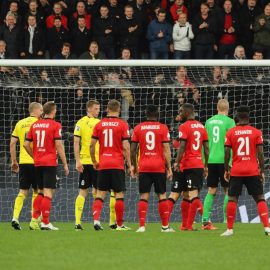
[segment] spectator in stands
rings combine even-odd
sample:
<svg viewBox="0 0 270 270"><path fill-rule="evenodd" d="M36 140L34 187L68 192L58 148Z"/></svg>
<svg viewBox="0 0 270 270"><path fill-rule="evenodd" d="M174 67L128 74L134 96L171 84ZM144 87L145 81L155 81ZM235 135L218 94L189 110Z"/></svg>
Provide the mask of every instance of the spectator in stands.
<svg viewBox="0 0 270 270"><path fill-rule="evenodd" d="M22 21L22 19L20 15L19 14L19 5L18 1L14 0L15 1L10 1L9 10L9 12L11 12L15 15L16 19L16 21L17 25L21 25Z"/></svg>
<svg viewBox="0 0 270 270"><path fill-rule="evenodd" d="M243 60L247 59L246 56L245 52L245 48L243 46L239 45L235 48L234 55L233 59L239 60Z"/></svg>
<svg viewBox="0 0 270 270"><path fill-rule="evenodd" d="M133 69L130 67L120 67L120 78L122 78L124 80L130 80L132 79L132 75ZM121 56L120 59L123 60L130 60L131 58L131 54L129 48L123 48L121 52Z"/></svg>
<svg viewBox="0 0 270 270"><path fill-rule="evenodd" d="M52 12L52 10L49 0L39 0L40 5L39 8L41 11L41 12L45 14L45 17L48 17Z"/></svg>
<svg viewBox="0 0 270 270"><path fill-rule="evenodd" d="M28 21L29 14L30 15L36 16L37 26L43 30L45 30L45 16L44 12L40 9L38 8L38 4L37 0L30 0L29 2L29 6L28 11L25 16L24 21L24 25L27 25Z"/></svg>
<svg viewBox="0 0 270 270"><path fill-rule="evenodd" d="M119 21L117 26L120 42L120 44L121 48L126 47L130 48L132 58L135 59L139 58L139 52L138 48L139 42L139 38L141 34L142 30L141 23L138 18L135 17L133 7L129 5L126 5L124 9L124 16Z"/></svg>
<svg viewBox="0 0 270 270"><path fill-rule="evenodd" d="M216 43L215 34L216 36L218 30L217 23L218 23L216 19L214 14L212 15L209 14L209 8L207 4L203 3L202 3L200 7L200 13L194 18L193 25L193 30L195 35L194 44L194 53L195 59L213 59L214 55L214 51L215 41Z"/></svg>
<svg viewBox="0 0 270 270"><path fill-rule="evenodd" d="M48 86L52 84L52 80L50 79L46 70L42 70L40 74L39 82L38 80L39 85L44 86Z"/></svg>
<svg viewBox="0 0 270 270"><path fill-rule="evenodd" d="M240 9L239 14L239 44L241 44L245 49L247 57L247 58L251 59L253 51L252 50L253 40L254 34L253 29L253 25L256 17L262 13L262 12L261 8L257 5L257 1L255 0L248 0L246 4Z"/></svg>
<svg viewBox="0 0 270 270"><path fill-rule="evenodd" d="M71 53L71 47L70 43L66 42L62 44L64 45L63 46L61 52L61 53L55 55L54 58L55 59L75 59L75 58Z"/></svg>
<svg viewBox="0 0 270 270"><path fill-rule="evenodd" d="M221 13L222 13L222 9L219 5L218 3L220 2L216 0L207 0L206 2L209 8L209 14L215 16L213 17L218 18Z"/></svg>
<svg viewBox="0 0 270 270"><path fill-rule="evenodd" d="M184 0L175 0L174 4L170 7L170 13L172 18L174 22L177 21L178 21L178 17L180 13L186 13L184 14L188 15L188 11L186 7L184 5Z"/></svg>
<svg viewBox="0 0 270 270"><path fill-rule="evenodd" d="M103 52L99 51L99 47L96 41L92 41L89 46L89 51L84 52L79 58L82 59L87 59L94 60L101 59L105 59L105 54L104 56Z"/></svg>
<svg viewBox="0 0 270 270"><path fill-rule="evenodd" d="M191 39L195 38L194 37L191 24L187 21L187 16L185 13L181 13L179 16L178 20L173 27L173 36L174 54L174 58L177 59L190 59L191 43Z"/></svg>
<svg viewBox="0 0 270 270"><path fill-rule="evenodd" d="M3 59L9 59L9 58L6 52L6 42L4 40L0 40L0 60Z"/></svg>
<svg viewBox="0 0 270 270"><path fill-rule="evenodd" d="M263 58L263 53L260 51L256 50L255 52L254 50L253 59L254 60L262 60Z"/></svg>
<svg viewBox="0 0 270 270"><path fill-rule="evenodd" d="M175 86L177 86L185 88L190 88L194 87L194 85L189 79L187 75L187 71L185 67L183 66L181 66L176 69L176 77L175 75L174 80Z"/></svg>
<svg viewBox="0 0 270 270"><path fill-rule="evenodd" d="M28 21L27 25L23 31L22 36L22 43L20 47L20 55L22 58L31 59L35 59L42 58L44 57L45 47L45 37L43 31L37 25L36 17L33 15L29 15L28 17Z"/></svg>
<svg viewBox="0 0 270 270"><path fill-rule="evenodd" d="M149 40L150 58L153 59L168 59L168 45L172 40L172 26L167 22L166 21L166 11L162 9L159 9L157 19L152 20L149 24L148 26L147 35L147 39Z"/></svg>
<svg viewBox="0 0 270 270"><path fill-rule="evenodd" d="M16 24L16 19L15 15L11 12L7 13L5 24L1 25L0 32L0 40L4 40L6 43L6 52L9 56L12 59L16 59L19 57L20 45L21 35L21 31L20 27Z"/></svg>
<svg viewBox="0 0 270 270"><path fill-rule="evenodd" d="M262 51L265 59L270 59L270 3L266 5L264 9L264 13L258 16L255 20L254 26L253 28L254 34L254 38L253 49L258 50Z"/></svg>
<svg viewBox="0 0 270 270"><path fill-rule="evenodd" d="M118 2L118 0L108 0L109 4L108 6L109 10L109 12L113 18L117 19L117 20L121 18L123 16L123 12L121 7Z"/></svg>
<svg viewBox="0 0 270 270"><path fill-rule="evenodd" d="M131 58L131 53L129 48L123 48L121 52L121 56L120 59L125 60L130 60Z"/></svg>
<svg viewBox="0 0 270 270"><path fill-rule="evenodd" d="M84 16L78 16L77 21L77 27L76 27L73 29L72 29L70 37L71 41L72 49L73 54L76 55L77 58L89 48L89 45L91 40L91 36L90 29L89 31L86 27L86 23L85 18Z"/></svg>
<svg viewBox="0 0 270 270"><path fill-rule="evenodd" d="M76 6L76 10L71 17L69 23L70 29L76 28L78 26L77 21L78 17L84 17L85 19L87 31L91 29L91 15L87 13L85 5L85 2L81 0L82 1L78 1Z"/></svg>
<svg viewBox="0 0 270 270"><path fill-rule="evenodd" d="M54 20L54 26L47 31L47 46L49 50L50 58L52 58L56 55L60 53L64 42L69 42L69 37L68 32L62 25L61 18L59 17L55 17Z"/></svg>
<svg viewBox="0 0 270 270"><path fill-rule="evenodd" d="M103 5L100 8L100 16L94 18L93 25L93 39L98 43L100 48L108 59L115 59L115 43L114 39L115 29L115 20L111 17L109 15L109 10L107 6Z"/></svg>
<svg viewBox="0 0 270 270"><path fill-rule="evenodd" d="M221 80L221 68L219 66L215 66L213 69L212 74L213 74L213 78L211 83L215 85L218 84L220 84Z"/></svg>
<svg viewBox="0 0 270 270"><path fill-rule="evenodd" d="M99 7L96 2L96 0L87 0L85 1L86 3L86 9L88 14L91 14L92 18L94 16L97 16L98 12L98 7Z"/></svg>
<svg viewBox="0 0 270 270"><path fill-rule="evenodd" d="M63 28L68 29L68 21L66 16L62 14L62 7L60 3L55 3L53 7L53 14L47 17L46 21L46 25L48 29L53 28L55 20L54 22L55 17L60 18L62 27L65 27Z"/></svg>
<svg viewBox="0 0 270 270"><path fill-rule="evenodd" d="M232 4L231 0L225 0L223 7L224 9L220 17L220 30L221 36L219 42L219 58L222 59L226 59L231 58L233 57L233 53L236 45L237 39L237 35L239 32L239 26L238 15L234 12L232 10Z"/></svg>

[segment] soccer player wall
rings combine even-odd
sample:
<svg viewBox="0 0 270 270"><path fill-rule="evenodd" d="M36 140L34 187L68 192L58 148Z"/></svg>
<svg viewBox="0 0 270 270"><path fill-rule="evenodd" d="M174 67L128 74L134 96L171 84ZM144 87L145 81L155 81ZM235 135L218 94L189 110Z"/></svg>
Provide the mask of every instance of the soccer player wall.
<svg viewBox="0 0 270 270"><path fill-rule="evenodd" d="M58 169L58 188L51 214L51 221L74 221L74 203L78 190L78 173L75 168L75 161L73 147L73 133L75 123L85 114L86 102L90 99L97 99L101 105L100 119L106 114L106 106L109 100L114 98L121 102L121 117L129 123L131 135L134 127L145 119L145 109L150 103L160 106L160 114L159 121L166 124L169 128L172 141L173 163L175 158L177 142L173 141L178 137L179 118L178 113L180 107L183 103L188 102L194 105L197 119L204 124L211 117L217 113L216 107L218 100L224 98L228 100L230 105L229 117L234 117L236 109L239 105L248 105L250 109L251 124L262 131L264 139L265 169L266 179L265 188L268 205L270 200L269 183L270 133L269 129L270 117L270 64L266 61L199 61L145 61L141 60L93 61L39 61L39 63L29 61L3 60L0 64L0 175L0 205L2 210L0 216L0 221L11 221L13 203L18 191L18 176L10 171L10 163L9 144L12 131L17 121L27 116L27 110L29 103L35 101L43 104L48 101L53 101L57 104L58 112L56 119L63 125L63 137L70 170L69 176L65 177L60 165ZM127 176L126 181L125 205L125 220L131 222L137 222L138 183ZM237 220L244 222L259 222L256 205L244 192L238 204ZM211 217L212 222L223 222L223 192L219 187L212 210ZM147 222L159 222L159 216L156 205L156 198L153 193L149 203ZM26 199L26 205L21 214L21 221L28 221L30 217L30 210L31 199ZM180 205L177 201L170 222L180 221ZM90 212L90 203L86 200L84 213L82 220L93 221ZM109 198L107 198L101 220L107 222L109 215ZM207 192L206 183L199 196L203 200ZM171 190L169 182L167 190ZM92 200L91 195L87 200Z"/></svg>

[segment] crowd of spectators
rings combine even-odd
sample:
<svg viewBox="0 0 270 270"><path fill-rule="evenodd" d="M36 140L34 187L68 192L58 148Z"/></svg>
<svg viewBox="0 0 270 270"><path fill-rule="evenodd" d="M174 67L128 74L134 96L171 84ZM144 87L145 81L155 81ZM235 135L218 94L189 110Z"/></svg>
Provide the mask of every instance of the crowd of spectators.
<svg viewBox="0 0 270 270"><path fill-rule="evenodd" d="M123 58L123 50L129 51L128 59L166 59L170 58L181 59L250 59L255 55L259 55L263 58L270 59L270 4L268 0L130 0L0 0L0 59L38 59L42 58L59 59L116 59ZM235 47L239 47L236 53Z"/></svg>

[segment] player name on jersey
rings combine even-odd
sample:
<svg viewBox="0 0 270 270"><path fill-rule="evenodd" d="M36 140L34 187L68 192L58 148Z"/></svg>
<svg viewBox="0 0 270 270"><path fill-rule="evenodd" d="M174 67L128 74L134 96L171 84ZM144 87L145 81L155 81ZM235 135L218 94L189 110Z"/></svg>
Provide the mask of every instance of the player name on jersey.
<svg viewBox="0 0 270 270"><path fill-rule="evenodd" d="M141 125L141 130L156 130L160 129L160 125L143 125L142 127Z"/></svg>
<svg viewBox="0 0 270 270"><path fill-rule="evenodd" d="M102 127L109 126L115 127L119 126L119 123L117 122L102 122Z"/></svg>
<svg viewBox="0 0 270 270"><path fill-rule="evenodd" d="M252 134L252 130L236 130L235 133L236 137L238 135L245 135Z"/></svg>

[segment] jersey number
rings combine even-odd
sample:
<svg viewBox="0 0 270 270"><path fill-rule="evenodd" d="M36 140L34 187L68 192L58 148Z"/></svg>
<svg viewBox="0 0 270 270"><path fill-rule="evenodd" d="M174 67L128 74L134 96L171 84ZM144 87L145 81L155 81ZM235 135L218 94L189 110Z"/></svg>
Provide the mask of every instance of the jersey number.
<svg viewBox="0 0 270 270"><path fill-rule="evenodd" d="M111 129L106 129L103 131L104 137L104 146L107 147L112 147L113 145L113 130Z"/></svg>
<svg viewBox="0 0 270 270"><path fill-rule="evenodd" d="M39 147L43 148L44 147L45 135L45 130L36 130L35 132L37 136L37 145L38 149Z"/></svg>
<svg viewBox="0 0 270 270"><path fill-rule="evenodd" d="M237 141L241 143L240 144L237 151L237 155L240 156L248 156L250 153L250 148L249 137L239 137Z"/></svg>
<svg viewBox="0 0 270 270"><path fill-rule="evenodd" d="M154 132L150 131L149 130L146 134L146 144L147 142L146 146L148 150L153 150L155 147L155 136Z"/></svg>
<svg viewBox="0 0 270 270"><path fill-rule="evenodd" d="M214 126L213 129L212 133L213 131L213 141L214 143L218 143L219 141L220 130L219 126Z"/></svg>
<svg viewBox="0 0 270 270"><path fill-rule="evenodd" d="M192 144L192 146L195 151L199 149L200 145L200 139L201 135L199 131L195 131L194 133L195 139L195 144Z"/></svg>

